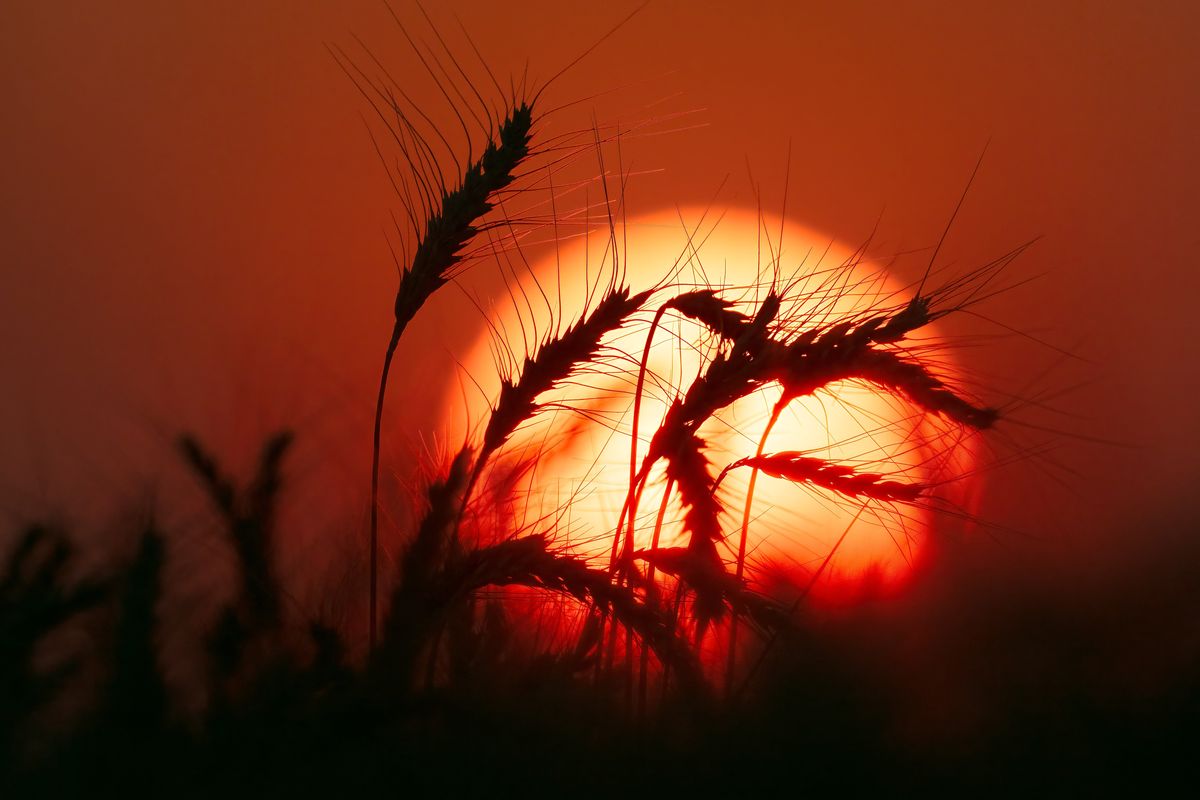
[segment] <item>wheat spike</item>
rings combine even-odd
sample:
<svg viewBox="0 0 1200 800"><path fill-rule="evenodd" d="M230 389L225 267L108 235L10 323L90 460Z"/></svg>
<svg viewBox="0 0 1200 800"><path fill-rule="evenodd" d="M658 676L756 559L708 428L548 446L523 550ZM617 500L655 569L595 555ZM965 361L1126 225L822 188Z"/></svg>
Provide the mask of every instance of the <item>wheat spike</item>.
<svg viewBox="0 0 1200 800"><path fill-rule="evenodd" d="M907 483L888 479L877 473L857 472L851 467L804 455L794 451L783 451L777 453L740 459L730 464L723 472L721 478L730 470L741 467L750 467L773 477L799 483L810 483L850 497L866 497L883 501L913 502L921 497L928 487L919 483Z"/></svg>
<svg viewBox="0 0 1200 800"><path fill-rule="evenodd" d="M559 335L549 339L531 356L526 357L519 377L514 380L505 380L483 436L483 443L476 469L477 473L489 456L503 445L521 424L538 411L537 398L570 376L576 366L593 361L599 353L603 337L618 328L643 305L651 294L649 290L631 296L627 287L608 291L591 312Z"/></svg>

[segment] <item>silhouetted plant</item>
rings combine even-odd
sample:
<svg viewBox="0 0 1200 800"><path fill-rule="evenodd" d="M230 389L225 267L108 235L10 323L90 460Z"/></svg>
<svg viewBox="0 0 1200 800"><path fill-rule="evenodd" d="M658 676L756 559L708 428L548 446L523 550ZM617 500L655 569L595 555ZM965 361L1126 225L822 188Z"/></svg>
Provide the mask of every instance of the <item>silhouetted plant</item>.
<svg viewBox="0 0 1200 800"><path fill-rule="evenodd" d="M160 730L167 722L168 696L159 662L158 632L159 624L158 604L161 597L162 572L165 559L165 546L161 536L152 524L143 534L135 559L119 582L118 616L111 659L113 673L110 678L104 702L109 724L118 729L149 733Z"/></svg>
<svg viewBox="0 0 1200 800"><path fill-rule="evenodd" d="M41 671L34 669L35 650L54 630L82 612L95 608L108 595L108 584L86 580L67 585L64 574L73 549L64 536L45 526L32 526L26 530L9 556L0 585L0 688L0 767L14 759L22 726L28 722L31 715L57 694L80 667L80 661L73 659Z"/></svg>

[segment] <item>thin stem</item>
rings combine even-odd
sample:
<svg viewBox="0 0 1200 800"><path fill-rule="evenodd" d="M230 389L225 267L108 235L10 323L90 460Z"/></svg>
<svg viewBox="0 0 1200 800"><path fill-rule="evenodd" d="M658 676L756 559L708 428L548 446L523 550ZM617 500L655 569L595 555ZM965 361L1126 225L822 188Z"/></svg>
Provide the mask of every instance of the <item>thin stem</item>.
<svg viewBox="0 0 1200 800"><path fill-rule="evenodd" d="M645 484L645 475L639 476L637 465L638 435L641 401L650 351L655 331L668 307L669 302L657 310L649 329L640 364L634 399L631 433L631 450L628 495L615 531L610 560L610 572L616 568L618 551L623 561L632 557L637 504ZM631 631L627 630L626 653L627 680L626 685L626 705L630 707L632 698L632 676ZM609 658L613 656L611 650L615 648L616 621L614 620L609 642L610 651ZM626 533L623 551L621 547L621 534L624 527Z"/></svg>
<svg viewBox="0 0 1200 800"><path fill-rule="evenodd" d="M668 478L657 516L650 548L651 553L657 550L659 546L661 533L669 503L674 483L673 479ZM640 666L639 683L639 716L644 716L647 703L649 652L643 643ZM647 585L651 591L654 587L655 573L654 560L649 559L647 570Z"/></svg>
<svg viewBox="0 0 1200 800"><path fill-rule="evenodd" d="M735 577L739 581L743 578L749 526L756 484L759 471L756 465L751 471L748 481L736 564ZM728 649L726 679L726 694L731 696L737 656L738 618L735 614L731 616ZM789 401L789 397L785 394L776 403L758 444L755 457L760 458L764 451L767 440L772 430Z"/></svg>
<svg viewBox="0 0 1200 800"><path fill-rule="evenodd" d="M641 403L649 357L654 335L663 315L670 306L669 301L657 310L649 330L640 363L634 398L631 435L630 480L629 493L626 500L627 513L624 520L626 526L625 550L632 551L637 505L641 492L639 485L637 465L638 435ZM612 553L614 563L619 550L622 526L619 522L615 532ZM645 478L640 482L644 484Z"/></svg>
<svg viewBox="0 0 1200 800"><path fill-rule="evenodd" d="M624 666L625 672L624 693L626 714L631 714L633 709L634 675L634 640L632 627L626 624L625 641L625 662Z"/></svg>
<svg viewBox="0 0 1200 800"><path fill-rule="evenodd" d="M680 579L677 583L675 596L671 618L670 633L674 635L677 625L682 605L685 588L684 584ZM669 686L670 670L671 664L669 662L663 664L663 670L661 690L661 702L665 703Z"/></svg>
<svg viewBox="0 0 1200 800"><path fill-rule="evenodd" d="M394 327L386 352L381 373L373 431L369 545L369 650L373 654L377 640L377 595L378 573L378 492L381 440L381 428L387 381L391 365L403 328L398 320Z"/></svg>

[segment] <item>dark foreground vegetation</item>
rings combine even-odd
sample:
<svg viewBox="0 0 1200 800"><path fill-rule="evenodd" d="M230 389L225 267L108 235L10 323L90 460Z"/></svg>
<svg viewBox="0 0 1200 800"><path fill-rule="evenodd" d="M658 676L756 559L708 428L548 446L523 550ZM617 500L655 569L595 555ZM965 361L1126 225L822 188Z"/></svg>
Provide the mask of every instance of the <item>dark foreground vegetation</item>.
<svg viewBox="0 0 1200 800"><path fill-rule="evenodd" d="M1194 621L1200 609L1196 547L1140 565L1133 585L1077 586L1076 603L1062 603L1062 591L960 559L913 590L926 599L868 605L847 613L812 611L799 614L750 691L735 701L716 700L702 687L681 683L641 718L624 702L622 669L596 670L595 649L531 653L512 633L499 604L465 615L445 610L447 646L436 680L427 681L428 652L397 627L414 619L391 612L376 656L364 664L348 664L345 644L334 630L289 620L272 567L273 515L288 438L267 445L257 478L247 487L234 487L194 443L185 450L222 516L239 568L239 591L208 632L203 711L189 714L167 685L159 640L172 621L161 616L165 536L148 523L133 561L117 575L70 580L71 547L60 533L31 527L8 557L0 586L0 713L5 797L79 796L96 793L168 796L342 796L354 790L406 795L578 796L736 791L770 794L890 792L955 787L973 795L1064 793L1073 796L1163 789L1194 772L1200 707L1200 665ZM66 712L53 708L85 664L39 657L65 627L89 631L91 689ZM954 716L971 720L960 732L943 730ZM1168 679L1148 685L1137 678L1157 671Z"/></svg>

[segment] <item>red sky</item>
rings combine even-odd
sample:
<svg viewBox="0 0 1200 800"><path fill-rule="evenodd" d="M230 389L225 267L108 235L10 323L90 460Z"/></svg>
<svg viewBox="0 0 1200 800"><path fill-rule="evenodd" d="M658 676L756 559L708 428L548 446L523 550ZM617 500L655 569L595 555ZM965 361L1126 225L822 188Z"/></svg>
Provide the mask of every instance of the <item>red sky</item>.
<svg viewBox="0 0 1200 800"><path fill-rule="evenodd" d="M552 88L548 104L591 98L546 122L551 131L610 121L692 109L704 127L630 142L626 156L633 169L662 170L630 182L628 201L634 210L707 202L727 175L718 203L753 206L746 161L775 209L788 182L790 218L855 245L884 213L877 240L882 251L934 244L985 143L987 157L943 252L943 261L969 268L1035 236L1043 237L1012 269L1011 279L1038 278L982 309L1004 324L1047 340L1081 357L1051 372L1060 356L1008 334L966 351L961 359L1000 392L1072 389L1053 402L1068 414L1027 413L1032 422L1129 444L1120 448L1057 437L1062 485L1021 464L991 476L991 516L1044 537L1120 532L1159 513L1182 512L1200 467L1200 423L1194 410L1200 375L1194 308L1200 196L1197 13L1191 3L777 3L655 2ZM0 358L6 385L0 396L0 509L16 515L142 497L170 459L169 437L186 428L243 457L274 424L295 424L308 444L296 469L341 504L361 501L367 478L366 445L378 363L388 331L396 278L382 233L396 208L360 119L367 109L324 46L354 47L354 34L426 92L383 5L373 2L124 1L101 4L16 0L0 30L0 72L6 111L0 139L6 167L0 191ZM447 4L465 21L496 73L547 77L572 60L633 5L459 2ZM436 410L436 392L418 391L446 379L442 346L470 336L471 307L448 293L411 330L400 357L416 398L394 408L392 455L398 470ZM1010 426L1003 434L1018 445L1056 438ZM953 330L964 335L1004 332L965 318ZM437 8L433 18L454 32L449 9ZM400 15L418 25L417 9L398 4Z"/></svg>

